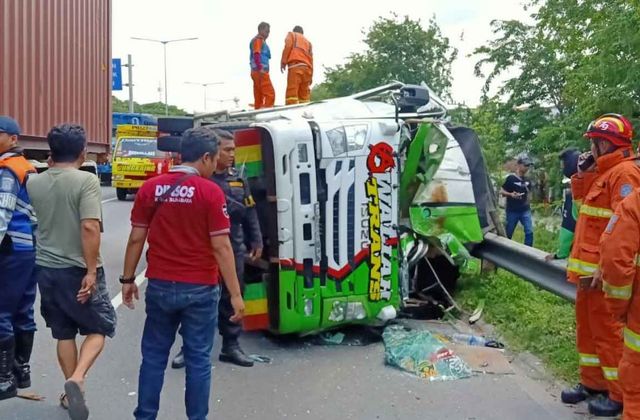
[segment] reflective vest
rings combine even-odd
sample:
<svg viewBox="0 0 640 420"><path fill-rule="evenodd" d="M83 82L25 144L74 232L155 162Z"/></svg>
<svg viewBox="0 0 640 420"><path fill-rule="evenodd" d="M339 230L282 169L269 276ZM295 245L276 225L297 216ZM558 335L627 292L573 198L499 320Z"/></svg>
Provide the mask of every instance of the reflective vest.
<svg viewBox="0 0 640 420"><path fill-rule="evenodd" d="M599 247L600 238L619 203L636 189L640 187L640 169L630 148L621 149L597 159L597 171L586 173L581 177L575 174L572 178L572 190L574 202L578 209L578 217L573 245L567 268L569 281L577 283L580 276L591 276L598 268L600 256Z"/></svg>
<svg viewBox="0 0 640 420"><path fill-rule="evenodd" d="M312 45L306 38L304 35L294 32L289 32L285 40L285 45L281 61L281 65L287 65L290 67L295 64L303 64L313 68L313 62Z"/></svg>
<svg viewBox="0 0 640 420"><path fill-rule="evenodd" d="M34 168L22 155L13 153L8 153L3 156L10 156L5 158L0 158L0 171L9 170L19 183L19 188L18 193L15 197L15 208L7 227L7 231L2 241L1 249L5 251L10 248L13 251L33 251L35 248L35 242L34 237L37 220L26 189L26 182L29 174L36 172Z"/></svg>
<svg viewBox="0 0 640 420"><path fill-rule="evenodd" d="M259 34L250 41L250 65L252 71L259 71L258 64L255 60L254 54L257 53L260 55L260 62L264 71L269 71L269 61L271 57L270 49L265 40Z"/></svg>

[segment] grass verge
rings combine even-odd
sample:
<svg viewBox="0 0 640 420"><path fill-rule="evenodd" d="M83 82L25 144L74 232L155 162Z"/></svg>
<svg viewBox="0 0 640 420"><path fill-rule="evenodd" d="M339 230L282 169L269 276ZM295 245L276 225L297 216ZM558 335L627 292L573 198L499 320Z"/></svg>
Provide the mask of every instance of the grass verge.
<svg viewBox="0 0 640 420"><path fill-rule="evenodd" d="M496 327L498 332L508 341L511 349L518 351L529 351L541 359L549 370L558 377L570 383L578 382L578 361L575 345L575 313L573 304L538 288L516 276L503 270L499 270L495 273L484 275L466 275L461 279L457 300L465 309L472 311L481 299L486 300L483 319ZM538 228L535 233L535 247L550 252L555 248L555 233L546 229ZM513 239L520 240L522 235L517 232Z"/></svg>

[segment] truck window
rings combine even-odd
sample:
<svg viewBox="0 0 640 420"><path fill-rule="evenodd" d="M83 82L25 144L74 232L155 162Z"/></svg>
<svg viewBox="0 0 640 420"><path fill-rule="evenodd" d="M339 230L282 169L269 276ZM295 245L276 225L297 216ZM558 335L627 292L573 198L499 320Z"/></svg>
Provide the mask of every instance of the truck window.
<svg viewBox="0 0 640 420"><path fill-rule="evenodd" d="M138 138L123 138L117 145L115 156L121 158L161 158L165 156L164 152L157 150L157 143L156 139Z"/></svg>

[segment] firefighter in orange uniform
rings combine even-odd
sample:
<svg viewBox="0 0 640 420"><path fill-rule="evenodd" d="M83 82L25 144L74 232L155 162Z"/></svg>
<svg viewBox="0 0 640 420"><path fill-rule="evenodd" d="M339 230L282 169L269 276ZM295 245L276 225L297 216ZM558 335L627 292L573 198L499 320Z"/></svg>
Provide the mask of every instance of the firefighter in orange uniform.
<svg viewBox="0 0 640 420"><path fill-rule="evenodd" d="M618 366L622 353L622 323L612 317L607 308L601 284L599 241L619 203L636 188L640 187L640 169L636 164L632 146L633 128L626 118L616 114L605 114L590 124L585 135L591 142L591 156L581 155L578 173L572 177L572 189L574 200L579 207L579 212L574 243L567 267L569 281L578 284L576 303L577 345L579 355L581 384L562 392L562 402L574 404L593 396L599 396L589 401L589 412L595 416L615 416L622 411L622 392L618 378Z"/></svg>
<svg viewBox="0 0 640 420"><path fill-rule="evenodd" d="M254 101L254 108L257 109L274 107L275 99L275 92L269 76L269 61L271 57L270 50L265 40L269 37L270 31L270 25L265 22L261 22L258 27L258 34L251 40L250 47L250 58L251 76L253 81Z"/></svg>
<svg viewBox="0 0 640 420"><path fill-rule="evenodd" d="M603 285L607 306L614 319L618 320L624 324L624 343L622 359L619 365L619 379L623 393L624 411L623 420L640 420L640 271L637 267L640 263L640 190L635 190L630 196L623 200L612 217L601 239L601 252L600 265L602 273Z"/></svg>
<svg viewBox="0 0 640 420"><path fill-rule="evenodd" d="M292 31L287 34L281 60L281 71L283 72L288 66L288 72L286 96L286 105L302 103L310 102L310 88L312 80L313 70L313 60L312 45L303 34L303 28L299 26L295 26Z"/></svg>

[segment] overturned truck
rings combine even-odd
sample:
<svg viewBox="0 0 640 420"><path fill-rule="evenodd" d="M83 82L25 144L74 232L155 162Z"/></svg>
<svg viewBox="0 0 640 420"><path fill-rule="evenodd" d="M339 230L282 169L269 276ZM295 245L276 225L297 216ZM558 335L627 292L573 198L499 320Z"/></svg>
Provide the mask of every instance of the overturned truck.
<svg viewBox="0 0 640 420"><path fill-rule="evenodd" d="M375 324L395 317L398 310L408 308L413 297L427 291L448 295L455 286L461 261L491 234L497 232L496 202L476 134L468 128L451 126L447 121L445 105L427 87L393 83L348 97L266 110L198 115L193 119L158 119L159 131L172 135L159 139L159 148L169 151L179 151L178 135L188 127L208 125L234 132L236 140L236 167L248 179L258 210L265 246L263 258L257 262L246 261L246 316L243 327L247 330L268 329L275 333L308 333L337 327L348 323Z"/></svg>

